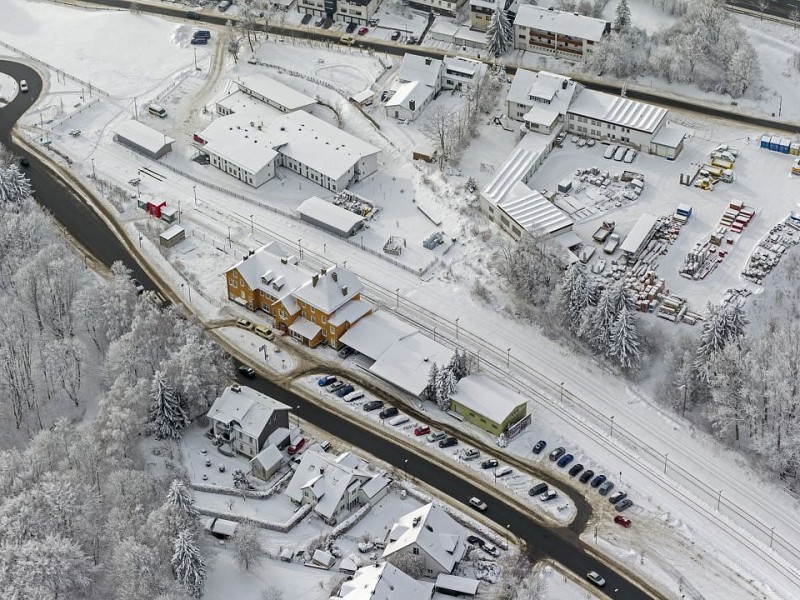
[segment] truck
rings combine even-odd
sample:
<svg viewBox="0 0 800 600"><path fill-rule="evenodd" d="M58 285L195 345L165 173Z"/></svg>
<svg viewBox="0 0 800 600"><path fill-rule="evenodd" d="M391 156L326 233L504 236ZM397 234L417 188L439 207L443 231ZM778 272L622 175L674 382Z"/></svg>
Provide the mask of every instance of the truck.
<svg viewBox="0 0 800 600"><path fill-rule="evenodd" d="M620 243L620 238L619 234L611 233L608 238L608 240L603 248L604 253L611 255L615 252Z"/></svg>
<svg viewBox="0 0 800 600"><path fill-rule="evenodd" d="M605 242L609 235L613 232L615 227L615 223L610 221L603 221L601 225L595 232L592 237L595 241L600 243Z"/></svg>
<svg viewBox="0 0 800 600"><path fill-rule="evenodd" d="M734 164L730 161L719 158L712 158L711 164L716 167L718 167L724 170L728 170L733 169Z"/></svg>

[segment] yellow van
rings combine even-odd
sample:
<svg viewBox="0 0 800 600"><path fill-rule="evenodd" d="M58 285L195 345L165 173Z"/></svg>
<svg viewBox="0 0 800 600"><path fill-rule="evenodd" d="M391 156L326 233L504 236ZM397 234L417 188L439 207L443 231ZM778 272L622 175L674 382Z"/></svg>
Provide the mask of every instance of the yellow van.
<svg viewBox="0 0 800 600"><path fill-rule="evenodd" d="M271 329L264 325L257 325L254 330L256 334L268 340L274 339L274 333Z"/></svg>

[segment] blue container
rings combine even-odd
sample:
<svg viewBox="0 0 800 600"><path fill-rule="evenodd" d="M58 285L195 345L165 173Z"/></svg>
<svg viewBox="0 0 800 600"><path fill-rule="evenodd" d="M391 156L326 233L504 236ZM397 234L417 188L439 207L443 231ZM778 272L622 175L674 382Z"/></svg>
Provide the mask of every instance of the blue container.
<svg viewBox="0 0 800 600"><path fill-rule="evenodd" d="M792 141L788 138L785 137L780 140L779 150L781 153L788 154L790 148L791 142Z"/></svg>
<svg viewBox="0 0 800 600"><path fill-rule="evenodd" d="M772 136L770 140L770 142L769 149L773 151L779 151L780 143L780 138L777 136Z"/></svg>
<svg viewBox="0 0 800 600"><path fill-rule="evenodd" d="M760 147L763 148L769 149L770 141L771 137L768 135L763 135L761 138Z"/></svg>

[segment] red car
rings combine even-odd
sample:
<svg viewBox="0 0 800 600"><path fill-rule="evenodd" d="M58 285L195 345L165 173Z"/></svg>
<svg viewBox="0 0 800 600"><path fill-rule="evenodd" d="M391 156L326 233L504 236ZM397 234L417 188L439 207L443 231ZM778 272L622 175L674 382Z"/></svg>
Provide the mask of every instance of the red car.
<svg viewBox="0 0 800 600"><path fill-rule="evenodd" d="M306 440L303 436L295 441L289 446L287 451L289 455L295 455L304 447Z"/></svg>
<svg viewBox="0 0 800 600"><path fill-rule="evenodd" d="M430 433L430 427L425 425L417 425L419 426L415 427L414 432L415 436L419 436L424 435Z"/></svg>
<svg viewBox="0 0 800 600"><path fill-rule="evenodd" d="M618 515L614 517L614 522L626 528L630 527L632 523L631 520L621 515Z"/></svg>
<svg viewBox="0 0 800 600"><path fill-rule="evenodd" d="M368 31L369 31L367 27L362 27L357 31L358 35L362 35L362 36L368 33Z"/></svg>

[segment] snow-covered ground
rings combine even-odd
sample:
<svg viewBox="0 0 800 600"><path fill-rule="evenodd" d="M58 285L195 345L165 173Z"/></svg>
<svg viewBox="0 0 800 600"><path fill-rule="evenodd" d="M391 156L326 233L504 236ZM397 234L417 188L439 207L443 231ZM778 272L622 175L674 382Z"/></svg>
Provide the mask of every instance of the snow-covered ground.
<svg viewBox="0 0 800 600"><path fill-rule="evenodd" d="M95 168L99 177L131 191L126 181L145 165L167 175L163 183L143 177L142 193L181 201L182 219L192 240L167 252L171 262L158 265L174 281L191 285L194 309L208 321L230 315L221 274L246 250L275 237L291 248L301 243L307 262L316 267L323 259L346 264L368 283L368 293L381 299L391 311L396 287L401 297L399 311L424 321L438 315L440 339L455 339L453 319L460 318L460 343L475 352L481 348L485 369L500 373L510 361L509 383L526 389L532 396L531 410L538 425L508 449L528 456L530 442L540 434L550 445L565 444L584 462L621 475L641 509L631 514L648 528L659 515L680 515L679 526L663 529L677 549L688 539L705 540L704 561L687 565L684 577L712 598L720 577L732 584L731 597L752 597L756 590L743 582L750 577L776 598L797 596L796 574L784 559L800 545L799 503L733 451L726 451L713 439L653 405L645 395L588 359L578 360L568 348L544 338L534 327L502 316L509 303L486 264L487 247L475 232L485 231L494 245L502 236L466 205L457 185L469 175L486 179L491 174L480 169L481 163L499 164L514 145L513 135L485 123L459 165L464 175L431 176L437 188L420 182L422 173L409 160L407 149L420 137L416 125L399 126L383 119L380 134L333 90L320 86L319 94L338 103L346 130L379 145L385 154L380 168L398 180L405 178L417 193L417 202L437 212L447 233L457 235L460 241L423 280L373 255L248 200L241 200L197 184L198 202L193 201L194 181L111 143L109 125L132 114L132 95L139 95L138 112L150 98L159 98L171 114L163 123L143 115L145 121L184 141L203 117L189 112L193 103L208 105L236 70L228 63L220 80L205 81L211 63L208 54L197 73L182 25L149 17L104 11L93 12L42 3L10 0L3 4L11 23L45 29L59 39L89 17L93 30L104 31L103 57L116 57L129 71L124 77L103 63L95 74L93 54L75 47L72 52L55 52L44 36L3 37L60 70L91 81L112 94L48 133L54 144L75 159L74 171L86 177ZM642 156L631 166L648 172L648 188L639 203L660 214L687 197L693 200L697 214L667 258L667 262L705 233L731 198L756 203L769 188L768 198L751 227L769 227L771 219L786 212L797 196L778 162L787 158L760 150L745 141L761 132L678 117L695 131L686 154L673 163ZM377 58L355 51L279 42L261 47L266 54L279 51L285 68L354 89L382 77ZM680 187L675 179L718 141L728 141L744 149L734 185L722 184L711 194ZM605 160L567 145L552 156L533 183L550 188L577 167ZM731 257L696 294L720 293L737 275L740 258ZM493 303L485 305L469 297L472 281L480 271L492 287ZM209 181L240 193L235 180L197 166ZM614 218L626 227L643 208L635 205L614 211ZM660 555L655 547L645 549L645 563L668 564L673 557ZM31 137L37 139L42 120L36 112L27 121ZM409 240L422 238L429 230L417 231L417 221L407 221ZM678 281L677 274L665 274L671 286L682 285L692 294L693 282ZM134 40L113 31L133 28L145 22ZM300 90L309 81L274 73ZM744 250L755 241L758 229L749 229L741 245ZM322 69L338 61L355 66L360 76L340 67ZM160 252L145 238L142 248L155 260ZM132 239L136 239L135 224L147 221L144 215L128 222ZM644 535L635 545L661 543L661 538ZM74 103L81 86L65 81ZM58 91L59 76L50 72L50 92ZM739 567L745 578L734 578L729 565ZM56 107L57 97L51 93L43 104ZM615 416L614 438L608 436L611 415ZM557 404L562 380L565 406ZM770 551L770 528L775 526L774 545ZM310 186L311 182L287 179L290 183ZM83 130L78 138L67 135L73 129ZM757 482L743 487L738 481ZM380 106L369 110L379 116Z"/></svg>
<svg viewBox="0 0 800 600"><path fill-rule="evenodd" d="M15 79L4 73L0 73L0 103L9 103L14 99L19 92L19 87Z"/></svg>

